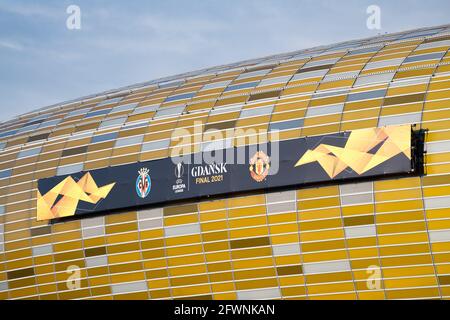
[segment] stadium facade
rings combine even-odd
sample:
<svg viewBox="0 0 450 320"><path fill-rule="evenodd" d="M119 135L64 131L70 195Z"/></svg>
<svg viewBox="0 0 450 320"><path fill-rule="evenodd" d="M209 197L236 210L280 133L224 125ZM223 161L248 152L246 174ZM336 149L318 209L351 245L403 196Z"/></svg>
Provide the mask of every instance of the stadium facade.
<svg viewBox="0 0 450 320"><path fill-rule="evenodd" d="M47 107L0 124L0 299L440 299L450 297L450 25L378 36L216 67L114 90ZM241 163L235 154L226 160L209 162L195 155L215 155L221 150L242 151L245 155Z"/></svg>

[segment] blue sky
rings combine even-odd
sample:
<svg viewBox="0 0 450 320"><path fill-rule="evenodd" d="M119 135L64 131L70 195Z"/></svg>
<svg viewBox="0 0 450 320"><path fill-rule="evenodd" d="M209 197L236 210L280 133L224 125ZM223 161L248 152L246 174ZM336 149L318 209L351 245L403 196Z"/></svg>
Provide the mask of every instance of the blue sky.
<svg viewBox="0 0 450 320"><path fill-rule="evenodd" d="M62 0L33 1L29 0L0 0L0 121L45 106L86 95L157 78L217 65L315 46L415 28L449 23L450 1L446 0L368 0L225 0L193 0L189 1L161 0L108 1ZM366 8L373 3L381 7L381 30L369 30L366 26ZM73 3L81 8L81 30L67 30L66 25L66 8Z"/></svg>

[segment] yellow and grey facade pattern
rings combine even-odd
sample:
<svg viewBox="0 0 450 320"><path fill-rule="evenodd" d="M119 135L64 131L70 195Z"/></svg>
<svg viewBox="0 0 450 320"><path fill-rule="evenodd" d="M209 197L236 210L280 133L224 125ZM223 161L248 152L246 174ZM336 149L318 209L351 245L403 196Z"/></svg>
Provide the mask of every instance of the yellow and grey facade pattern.
<svg viewBox="0 0 450 320"><path fill-rule="evenodd" d="M128 87L41 109L0 124L0 299L447 299L450 295L450 26L440 26L331 45L208 69ZM209 128L223 131L231 129L280 130L279 140L399 124L416 124L417 128L427 129L425 175L421 176L299 189L280 192L261 192L174 205L52 222L36 220L37 179L168 157L179 146L173 137L188 132L193 153L206 147L193 138L207 136ZM233 138L223 142L225 146L245 144L245 140Z"/></svg>

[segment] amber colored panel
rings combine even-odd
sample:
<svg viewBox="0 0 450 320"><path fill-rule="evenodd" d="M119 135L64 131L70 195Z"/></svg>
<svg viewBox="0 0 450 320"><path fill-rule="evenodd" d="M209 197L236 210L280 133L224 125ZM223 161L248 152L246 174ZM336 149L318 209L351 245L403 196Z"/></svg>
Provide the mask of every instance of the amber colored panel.
<svg viewBox="0 0 450 320"><path fill-rule="evenodd" d="M389 299L396 299L427 298L436 297L436 298L440 297L439 290L437 287L435 288L418 288L414 289L398 290L386 291L387 297Z"/></svg>
<svg viewBox="0 0 450 320"><path fill-rule="evenodd" d="M354 226L363 225L374 224L374 216L372 215L367 215L367 216L347 217L344 218L344 226Z"/></svg>
<svg viewBox="0 0 450 320"><path fill-rule="evenodd" d="M404 95L403 96L387 97L385 98L384 103L385 106L392 105L409 103L421 101L425 100L425 93L416 93L418 94Z"/></svg>
<svg viewBox="0 0 450 320"><path fill-rule="evenodd" d="M272 253L270 247L266 247L262 248L260 247L256 247L256 248L237 250L232 250L231 255L232 259L245 259L258 257L265 256L270 256ZM228 259L228 256L229 257L227 252L223 252L223 259L221 260Z"/></svg>
<svg viewBox="0 0 450 320"><path fill-rule="evenodd" d="M297 274L302 274L303 272L302 266L300 265L295 265L293 266L289 266L277 267L277 272L278 276L283 276Z"/></svg>
<svg viewBox="0 0 450 320"><path fill-rule="evenodd" d="M277 90L275 91L271 91L260 93L252 94L249 99L248 102L253 101L263 99L275 98L280 96L281 90Z"/></svg>
<svg viewBox="0 0 450 320"><path fill-rule="evenodd" d="M25 268L27 269L23 269L11 271L7 272L7 277L9 280L26 277L31 276L33 276L35 273L33 268Z"/></svg>
<svg viewBox="0 0 450 320"><path fill-rule="evenodd" d="M252 247L265 246L270 245L270 241L269 237L261 237L259 238L244 239L238 240L234 240L230 241L230 248L233 249L238 249Z"/></svg>
<svg viewBox="0 0 450 320"><path fill-rule="evenodd" d="M285 297L294 296L303 296L307 293L306 292L305 286L295 286L293 287L281 288L282 295Z"/></svg>
<svg viewBox="0 0 450 320"><path fill-rule="evenodd" d="M226 98L218 100L215 106L215 107L220 106L228 105L233 104L242 103L246 101L248 97L247 95L244 95L235 97L227 98Z"/></svg>
<svg viewBox="0 0 450 320"><path fill-rule="evenodd" d="M329 133L334 133L339 132L340 123L335 123L337 124L331 124L323 126L319 126L313 127L303 128L301 134L303 136L311 136L324 134Z"/></svg>
<svg viewBox="0 0 450 320"><path fill-rule="evenodd" d="M88 257L102 255L106 254L106 247L99 247L95 248L85 249L85 256Z"/></svg>
<svg viewBox="0 0 450 320"><path fill-rule="evenodd" d="M193 213L198 212L197 204L187 204L189 205L185 205L170 207L165 207L163 213L164 211L164 216L169 216L183 214L189 213Z"/></svg>
<svg viewBox="0 0 450 320"><path fill-rule="evenodd" d="M234 277L236 281L238 280L249 279L264 278L276 276L275 269L271 267L269 268L265 268L249 270L235 271L234 273Z"/></svg>
<svg viewBox="0 0 450 320"><path fill-rule="evenodd" d="M78 126L76 127L75 132L79 132L89 130L95 129L99 126L99 122L96 122L88 124Z"/></svg>
<svg viewBox="0 0 450 320"><path fill-rule="evenodd" d="M122 156L111 158L111 166L118 165L129 163L133 163L138 162L139 158L139 154L136 154L132 155Z"/></svg>

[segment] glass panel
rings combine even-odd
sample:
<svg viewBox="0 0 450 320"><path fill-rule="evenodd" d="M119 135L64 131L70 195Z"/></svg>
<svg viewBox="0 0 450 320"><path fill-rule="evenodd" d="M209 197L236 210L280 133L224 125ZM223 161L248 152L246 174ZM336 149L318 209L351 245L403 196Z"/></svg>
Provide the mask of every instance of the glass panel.
<svg viewBox="0 0 450 320"><path fill-rule="evenodd" d="M237 291L237 296L238 300L255 300L257 299L262 300L277 299L281 297L280 289L278 288L272 288L270 289L258 289L242 291Z"/></svg>
<svg viewBox="0 0 450 320"><path fill-rule="evenodd" d="M101 217L89 218L81 220L81 227L84 229L91 227L103 226L105 223L104 217L103 216Z"/></svg>
<svg viewBox="0 0 450 320"><path fill-rule="evenodd" d="M36 124L25 127L20 128L17 132L18 133L22 133L30 131L37 129L40 125L40 123L38 124Z"/></svg>
<svg viewBox="0 0 450 320"><path fill-rule="evenodd" d="M351 78L357 76L359 73L359 69L358 71L346 72L341 73L329 74L324 77L323 81L335 81L341 79L347 78Z"/></svg>
<svg viewBox="0 0 450 320"><path fill-rule="evenodd" d="M154 141L146 143L143 144L142 147L141 151L143 152L156 150L161 149L166 149L169 147L170 143L170 139L165 139L167 140Z"/></svg>
<svg viewBox="0 0 450 320"><path fill-rule="evenodd" d="M118 135L118 132L112 132L114 133L110 133L102 135L94 136L91 141L91 143L96 143L111 140L116 139Z"/></svg>
<svg viewBox="0 0 450 320"><path fill-rule="evenodd" d="M237 80L254 77L257 76L263 76L270 72L272 70L270 69L262 69L264 70L259 70L247 72L242 73L235 79Z"/></svg>
<svg viewBox="0 0 450 320"><path fill-rule="evenodd" d="M305 79L310 78L321 78L327 74L329 70L327 69L323 70L321 70L306 72L298 73L293 76L291 80L291 82L297 80Z"/></svg>
<svg viewBox="0 0 450 320"><path fill-rule="evenodd" d="M89 238L93 237L104 236L105 234L105 232L104 227L95 227L97 228L93 228L83 229L82 232L83 238Z"/></svg>
<svg viewBox="0 0 450 320"><path fill-rule="evenodd" d="M141 107L135 109L132 114L133 115L145 113L150 112L156 111L158 109L159 105L153 105L149 106Z"/></svg>
<svg viewBox="0 0 450 320"><path fill-rule="evenodd" d="M111 113L114 113L121 112L133 109L137 106L138 103L131 103L129 104L121 105L114 107L111 111Z"/></svg>
<svg viewBox="0 0 450 320"><path fill-rule="evenodd" d="M414 79L402 80L395 80L390 84L390 88L397 87L405 86L409 86L413 85L426 83L430 81L430 76L426 76L428 77L422 77Z"/></svg>
<svg viewBox="0 0 450 320"><path fill-rule="evenodd" d="M121 129L121 131L123 131L133 129L140 128L148 126L148 121L143 121L145 122L132 123L128 123L124 125Z"/></svg>
<svg viewBox="0 0 450 320"><path fill-rule="evenodd" d="M390 66L398 66L403 62L404 58L397 58L395 59L391 59L379 61L371 62L367 63L367 64L364 68L364 70L371 69L375 69L382 68Z"/></svg>
<svg viewBox="0 0 450 320"><path fill-rule="evenodd" d="M190 92L192 93L186 93L178 95L168 97L164 102L169 102L179 100L192 98L196 93L194 92Z"/></svg>
<svg viewBox="0 0 450 320"><path fill-rule="evenodd" d="M284 192L280 192L270 193L266 194L266 202L269 203L275 203L291 201L295 201L296 199L296 192L294 191L282 191Z"/></svg>
<svg viewBox="0 0 450 320"><path fill-rule="evenodd" d="M2 281L1 283L0 281L0 292L3 291L7 291L9 288L8 283L6 281Z"/></svg>
<svg viewBox="0 0 450 320"><path fill-rule="evenodd" d="M340 261L336 262L314 263L303 264L303 270L305 274L325 273L326 272L336 272L349 271L351 270L349 261Z"/></svg>
<svg viewBox="0 0 450 320"><path fill-rule="evenodd" d="M307 110L305 118L306 117L310 117L322 115L333 114L338 113L342 113L344 105L345 104L336 104L338 105L334 105L319 107L309 107Z"/></svg>
<svg viewBox="0 0 450 320"><path fill-rule="evenodd" d="M80 164L74 164L57 168L57 176L66 175L67 175L83 171L83 163L78 163Z"/></svg>
<svg viewBox="0 0 450 320"><path fill-rule="evenodd" d="M0 138L6 137L16 134L18 130L10 130L12 131L1 132L0 134Z"/></svg>
<svg viewBox="0 0 450 320"><path fill-rule="evenodd" d="M256 82L251 82L240 84L228 86L224 91L225 92L237 90L249 88L252 88L256 86L259 82L260 81L254 81Z"/></svg>
<svg viewBox="0 0 450 320"><path fill-rule="evenodd" d="M306 63L301 69L306 69L311 67L315 67L325 65L333 65L338 61L340 60L339 56L338 58L327 59L315 61L311 61Z"/></svg>
<svg viewBox="0 0 450 320"><path fill-rule="evenodd" d="M4 228L3 224L0 224L0 252L3 252L4 250ZM0 285L0 290L1 292L2 288Z"/></svg>
<svg viewBox="0 0 450 320"><path fill-rule="evenodd" d="M356 88L356 86L360 86L377 83L382 83L387 82L385 83L391 82L395 74L396 73L393 72L389 73L377 74L366 76L358 77L354 85Z"/></svg>
<svg viewBox="0 0 450 320"><path fill-rule="evenodd" d="M73 135L69 137L68 141L71 141L81 139L87 138L93 135L93 132L86 132L81 134L75 135Z"/></svg>
<svg viewBox="0 0 450 320"><path fill-rule="evenodd" d="M447 208L449 208L450 206L450 196L443 196L445 197L426 198L424 198L425 208L428 209Z"/></svg>
<svg viewBox="0 0 450 320"><path fill-rule="evenodd" d="M450 241L450 230L436 230L434 231L429 231L429 237L431 242L441 242L446 241L444 242Z"/></svg>
<svg viewBox="0 0 450 320"><path fill-rule="evenodd" d="M423 37L436 34L438 31L439 33L439 29L437 30L426 30L416 31L409 33L409 32L406 34L400 37L398 40L408 39L418 37Z"/></svg>
<svg viewBox="0 0 450 320"><path fill-rule="evenodd" d="M18 155L17 159L25 158L26 157L34 156L40 153L41 149L41 147L39 147L37 148L25 150L22 150Z"/></svg>
<svg viewBox="0 0 450 320"><path fill-rule="evenodd" d="M121 147L132 145L134 145L141 144L143 140L143 136L142 135L140 136L134 136L120 139L116 141L115 146L116 148Z"/></svg>
<svg viewBox="0 0 450 320"><path fill-rule="evenodd" d="M42 120L47 118L51 115L49 114L42 114L37 116L36 116L29 121L29 123L36 121Z"/></svg>
<svg viewBox="0 0 450 320"><path fill-rule="evenodd" d="M11 175L12 171L11 169L8 169L0 171L0 179L2 179L9 178Z"/></svg>
<svg viewBox="0 0 450 320"><path fill-rule="evenodd" d="M357 93L349 94L347 98L347 102L369 99L374 99L383 97L386 95L387 89L381 89L379 90L369 91L365 92L361 92Z"/></svg>
<svg viewBox="0 0 450 320"><path fill-rule="evenodd" d="M156 118L168 116L174 116L181 115L185 108L185 106L177 106L179 107L167 108L162 108L157 111L154 117Z"/></svg>
<svg viewBox="0 0 450 320"><path fill-rule="evenodd" d="M56 120L47 121L40 124L39 129L45 128L53 126L55 126L62 121L60 120L62 119L54 119Z"/></svg>
<svg viewBox="0 0 450 320"><path fill-rule="evenodd" d="M269 115L272 113L274 106L266 106L268 107L263 107L247 109L242 110L239 118L241 119L243 118L255 116Z"/></svg>
<svg viewBox="0 0 450 320"><path fill-rule="evenodd" d="M98 110L90 112L87 114L86 114L85 118L96 117L94 116L104 115L109 113L111 109L104 109L102 110Z"/></svg>
<svg viewBox="0 0 450 320"><path fill-rule="evenodd" d="M439 47L450 47L450 40L445 40L441 41L436 41L428 43L424 43L418 46L415 51L434 48Z"/></svg>
<svg viewBox="0 0 450 320"><path fill-rule="evenodd" d="M445 52L441 52L437 53L433 53L421 55L411 56L407 57L404 62L405 63L415 62L427 60L433 60L437 59L440 60L445 54Z"/></svg>
<svg viewBox="0 0 450 320"><path fill-rule="evenodd" d="M122 100L124 98L122 97L116 97L118 98L113 98L105 100L97 104L97 106L101 106L109 104L116 103Z"/></svg>
<svg viewBox="0 0 450 320"><path fill-rule="evenodd" d="M340 90L322 91L316 92L313 97L314 99L327 97L344 95L348 93L349 91L349 89L342 89L344 90Z"/></svg>
<svg viewBox="0 0 450 320"><path fill-rule="evenodd" d="M376 46L374 47L370 47L366 48L356 49L352 51L351 51L346 55L352 55L368 53L379 51L383 46Z"/></svg>
<svg viewBox="0 0 450 320"><path fill-rule="evenodd" d="M372 192L373 190L373 183L371 182L364 182L362 183L358 183L341 185L339 186L341 195L346 195L360 193Z"/></svg>
<svg viewBox="0 0 450 320"><path fill-rule="evenodd" d="M86 267L90 268L95 267L97 267L107 265L107 257L105 256L95 256L93 257L89 257L85 259L86 261Z"/></svg>
<svg viewBox="0 0 450 320"><path fill-rule="evenodd" d="M145 230L149 229L162 228L163 226L163 219L151 219L149 220L139 221L139 230Z"/></svg>
<svg viewBox="0 0 450 320"><path fill-rule="evenodd" d="M217 82L209 83L202 87L202 89L200 91L212 89L220 88L228 86L232 81L233 80L225 80L227 81L223 81Z"/></svg>
<svg viewBox="0 0 450 320"><path fill-rule="evenodd" d="M376 229L375 225L367 225L367 226L347 227L344 228L346 238L354 238L367 237L371 237L376 235Z"/></svg>
<svg viewBox="0 0 450 320"><path fill-rule="evenodd" d="M284 77L280 77L264 79L259 83L257 87L261 87L263 86L276 84L281 83L285 83L293 76L282 76Z"/></svg>
<svg viewBox="0 0 450 320"><path fill-rule="evenodd" d="M292 202L288 202L273 204L267 204L267 214L284 213L291 212L295 212L296 210L296 204L293 200Z"/></svg>
<svg viewBox="0 0 450 320"><path fill-rule="evenodd" d="M300 245L298 244L289 244L285 245L272 246L273 254L275 256L281 256L297 254L297 255L300 254Z"/></svg>
<svg viewBox="0 0 450 320"><path fill-rule="evenodd" d="M302 119L298 119L294 120L291 120L282 122L270 123L269 130L269 131L278 130L284 130L301 128L303 126L304 120Z"/></svg>
<svg viewBox="0 0 450 320"><path fill-rule="evenodd" d="M143 291L147 291L148 290L147 285L145 281L141 281L139 282L115 284L111 284L112 293L115 294L121 294L135 292Z"/></svg>
<svg viewBox="0 0 450 320"><path fill-rule="evenodd" d="M85 108L81 109L76 109L68 113L65 118L73 117L76 116L88 113L91 108Z"/></svg>
<svg viewBox="0 0 450 320"><path fill-rule="evenodd" d="M353 195L341 196L341 203L343 206L350 205L373 203L373 198L372 193L365 193L361 194L357 194Z"/></svg>
<svg viewBox="0 0 450 320"><path fill-rule="evenodd" d="M179 236L190 234L200 234L201 230L200 231L200 226L197 222L196 224L184 225L179 226L167 227L164 228L165 234L166 237Z"/></svg>
<svg viewBox="0 0 450 320"><path fill-rule="evenodd" d="M426 146L427 153L437 153L450 152L450 141L441 141L439 142L427 143Z"/></svg>
<svg viewBox="0 0 450 320"><path fill-rule="evenodd" d="M163 212L162 208L158 208L154 209L150 209L142 210L138 212L138 219L141 220L153 219L158 218L162 218L163 216Z"/></svg>
<svg viewBox="0 0 450 320"><path fill-rule="evenodd" d="M410 113L412 114L408 114L393 116L386 116L380 117L378 127L393 125L407 124L411 124L420 123L421 121L421 113Z"/></svg>
<svg viewBox="0 0 450 320"><path fill-rule="evenodd" d="M163 89L173 87L177 87L184 83L184 80L173 80L169 81L166 81L158 83L158 87L159 89Z"/></svg>
<svg viewBox="0 0 450 320"><path fill-rule="evenodd" d="M218 107L211 109L210 114L210 115L225 114L223 113L235 112L239 111L242 109L243 105L236 105L238 106L226 107Z"/></svg>
<svg viewBox="0 0 450 320"><path fill-rule="evenodd" d="M99 129L104 128L111 126L119 126L123 124L127 119L127 117L119 117L121 118L110 119L102 121L101 125L100 123Z"/></svg>
<svg viewBox="0 0 450 320"><path fill-rule="evenodd" d="M32 255L34 256L47 255L52 253L53 252L51 243L50 245L49 243L48 245L46 245L35 247L32 248Z"/></svg>

